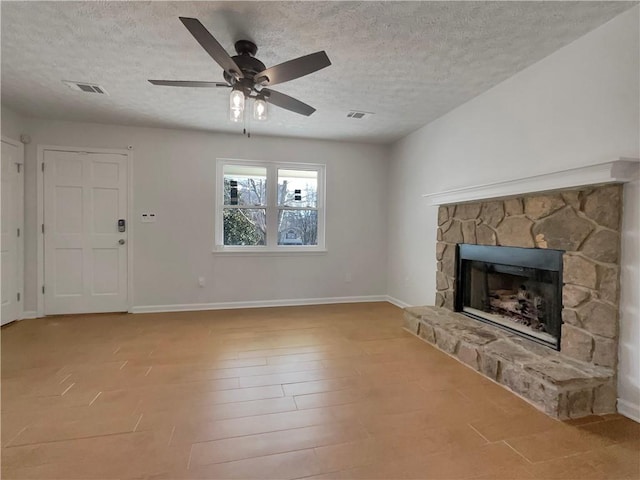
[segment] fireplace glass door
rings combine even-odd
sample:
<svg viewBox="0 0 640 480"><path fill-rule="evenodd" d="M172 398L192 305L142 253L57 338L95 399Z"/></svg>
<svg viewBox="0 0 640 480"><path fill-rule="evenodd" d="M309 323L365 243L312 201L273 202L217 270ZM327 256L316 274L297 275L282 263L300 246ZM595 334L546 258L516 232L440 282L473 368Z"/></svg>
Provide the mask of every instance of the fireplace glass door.
<svg viewBox="0 0 640 480"><path fill-rule="evenodd" d="M459 253L457 305L456 309L472 317L492 324L551 347L558 349L561 323L561 263L556 269L553 261L547 262L530 259L539 252L546 253L550 251L534 249L516 249L508 247L481 247L490 249L505 248L511 251L494 256L495 250L485 250L486 258L478 258L477 246L473 255L466 255L476 258L464 258L464 247L472 246L460 245ZM521 250L534 250L523 255Z"/></svg>

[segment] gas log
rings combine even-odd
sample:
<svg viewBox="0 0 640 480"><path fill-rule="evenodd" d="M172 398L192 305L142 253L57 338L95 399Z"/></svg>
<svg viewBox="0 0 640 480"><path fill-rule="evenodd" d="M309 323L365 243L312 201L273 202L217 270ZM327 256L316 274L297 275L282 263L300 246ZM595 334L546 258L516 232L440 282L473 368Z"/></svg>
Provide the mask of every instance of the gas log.
<svg viewBox="0 0 640 480"><path fill-rule="evenodd" d="M526 325L536 330L544 331L545 327L543 321L543 297L538 295L534 295L527 289L525 285L521 285L517 291L509 290L493 290L489 292L488 299L488 309L490 312L506 316L518 323Z"/></svg>

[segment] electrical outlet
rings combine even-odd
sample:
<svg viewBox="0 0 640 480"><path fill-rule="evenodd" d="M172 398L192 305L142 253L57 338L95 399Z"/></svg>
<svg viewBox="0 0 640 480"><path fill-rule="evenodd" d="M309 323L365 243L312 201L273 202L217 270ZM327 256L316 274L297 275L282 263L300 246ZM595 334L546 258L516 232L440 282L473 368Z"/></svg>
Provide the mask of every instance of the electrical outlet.
<svg viewBox="0 0 640 480"><path fill-rule="evenodd" d="M205 285L205 277L198 277L198 284L200 288L203 288Z"/></svg>

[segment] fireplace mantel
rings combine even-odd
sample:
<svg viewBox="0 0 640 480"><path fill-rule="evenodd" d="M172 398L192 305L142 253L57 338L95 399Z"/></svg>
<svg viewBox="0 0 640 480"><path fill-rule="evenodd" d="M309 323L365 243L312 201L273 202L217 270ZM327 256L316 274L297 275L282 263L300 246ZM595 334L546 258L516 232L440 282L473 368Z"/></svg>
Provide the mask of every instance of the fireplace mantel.
<svg viewBox="0 0 640 480"><path fill-rule="evenodd" d="M429 200L431 205L445 205L512 196L530 193L550 191L592 185L611 183L624 183L638 179L640 168L640 159L621 159L608 162L522 178L474 186L465 187L436 193L429 193L421 195Z"/></svg>

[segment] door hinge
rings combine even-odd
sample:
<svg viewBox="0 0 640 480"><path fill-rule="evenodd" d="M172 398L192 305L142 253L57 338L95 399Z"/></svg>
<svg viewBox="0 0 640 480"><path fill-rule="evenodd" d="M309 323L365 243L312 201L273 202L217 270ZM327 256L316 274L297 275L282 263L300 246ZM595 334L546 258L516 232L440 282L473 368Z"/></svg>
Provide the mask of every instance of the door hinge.
<svg viewBox="0 0 640 480"><path fill-rule="evenodd" d="M17 171L17 173L20 173L21 171L21 165L20 163L16 163Z"/></svg>
<svg viewBox="0 0 640 480"><path fill-rule="evenodd" d="M17 300L19 303L21 299L21 295L18 291L17 296Z"/></svg>
<svg viewBox="0 0 640 480"><path fill-rule="evenodd" d="M42 289L42 294L46 293L45 292L45 287L43 284Z"/></svg>
<svg viewBox="0 0 640 480"><path fill-rule="evenodd" d="M44 172L45 166L44 161L41 165L41 169L43 173Z"/></svg>
<svg viewBox="0 0 640 480"><path fill-rule="evenodd" d="M17 230L17 237L20 237L21 232L19 227Z"/></svg>
<svg viewBox="0 0 640 480"><path fill-rule="evenodd" d="M45 229L44 222L41 226L41 231L43 235L45 231Z"/></svg>

